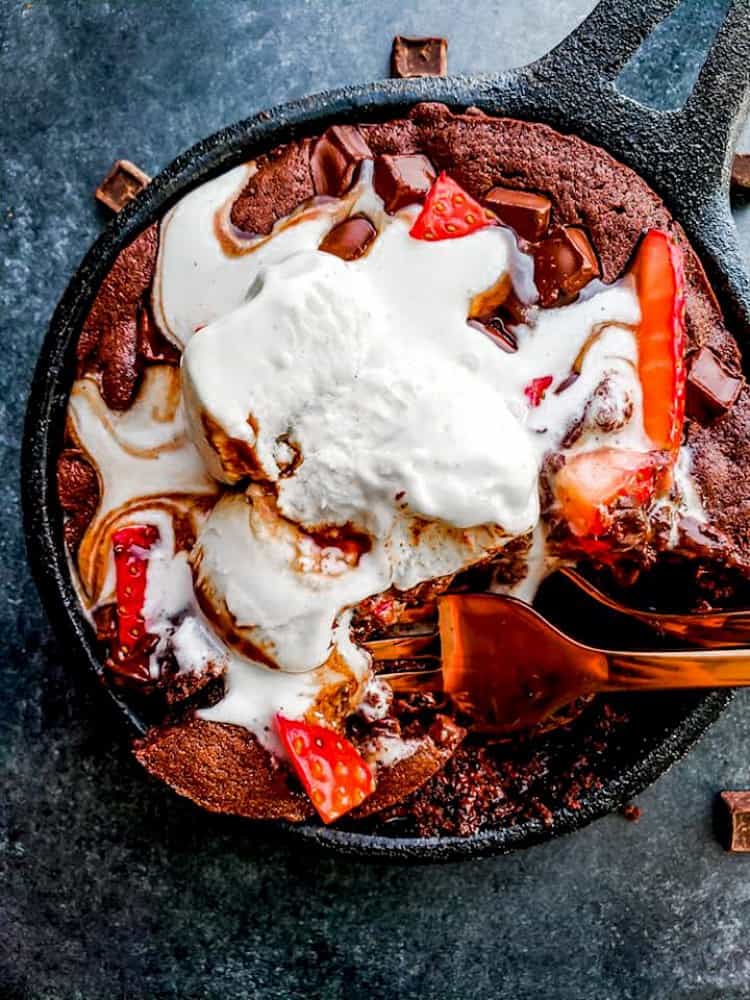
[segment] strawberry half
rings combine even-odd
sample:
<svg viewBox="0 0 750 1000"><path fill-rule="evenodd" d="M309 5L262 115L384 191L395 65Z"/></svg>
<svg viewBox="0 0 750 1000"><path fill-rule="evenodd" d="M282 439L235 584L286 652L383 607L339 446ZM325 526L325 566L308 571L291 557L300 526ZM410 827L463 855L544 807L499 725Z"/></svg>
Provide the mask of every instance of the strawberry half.
<svg viewBox="0 0 750 1000"><path fill-rule="evenodd" d="M112 537L115 564L119 652L121 657L127 657L145 634L145 626L142 612L145 598L147 578L148 552L159 539L158 529L152 525L131 525L118 530Z"/></svg>
<svg viewBox="0 0 750 1000"><path fill-rule="evenodd" d="M431 241L460 238L487 226L498 223L496 217L485 209L462 188L443 171L435 181L426 196L423 208L410 229L410 235L416 239Z"/></svg>
<svg viewBox="0 0 750 1000"><path fill-rule="evenodd" d="M532 379L524 388L524 393L531 407L538 407L543 400L547 390L551 385L553 381L553 375Z"/></svg>
<svg viewBox="0 0 750 1000"><path fill-rule="evenodd" d="M307 793L324 823L329 824L364 801L375 790L375 780L370 769L352 744L338 733L329 729L276 715L276 723L280 738Z"/></svg>
<svg viewBox="0 0 750 1000"><path fill-rule="evenodd" d="M641 309L641 320L638 330L638 372L642 388L644 428L656 449L675 453L680 446L684 421L686 373L685 366L685 283L682 253L679 247L669 235L659 230L649 230L641 242L632 267Z"/></svg>
<svg viewBox="0 0 750 1000"><path fill-rule="evenodd" d="M602 448L593 451L579 453L570 458L557 474L554 487L558 510L565 519L572 533L580 539L595 540L606 534L611 523L614 503L622 499L627 499L636 506L647 507L653 498L659 474L666 460L659 452L647 453L611 448Z"/></svg>

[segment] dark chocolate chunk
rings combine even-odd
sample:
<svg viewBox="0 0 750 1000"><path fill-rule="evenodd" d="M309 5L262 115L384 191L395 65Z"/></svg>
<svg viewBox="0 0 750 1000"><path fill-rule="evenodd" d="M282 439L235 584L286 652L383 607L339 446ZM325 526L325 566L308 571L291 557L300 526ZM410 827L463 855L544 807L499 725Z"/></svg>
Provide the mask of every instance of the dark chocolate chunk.
<svg viewBox="0 0 750 1000"><path fill-rule="evenodd" d="M322 251L333 254L346 261L358 259L365 254L377 234L375 227L365 215L356 215L346 219L334 226L324 238L319 247Z"/></svg>
<svg viewBox="0 0 750 1000"><path fill-rule="evenodd" d="M733 160L731 174L731 185L733 190L740 192L750 192L750 153L736 154Z"/></svg>
<svg viewBox="0 0 750 1000"><path fill-rule="evenodd" d="M315 142L310 159L310 167L316 194L340 196L352 185L358 165L364 160L371 159L373 154L358 128L354 126L343 125L331 127Z"/></svg>
<svg viewBox="0 0 750 1000"><path fill-rule="evenodd" d="M532 242L540 240L548 231L552 206L549 197L535 193L497 186L489 190L481 200L484 205L495 213L503 223L509 226L522 238Z"/></svg>
<svg viewBox="0 0 750 1000"><path fill-rule="evenodd" d="M680 518L677 525L678 533L678 549L701 558L712 559L727 549L728 541L723 534L711 525L697 520L693 517L685 516Z"/></svg>
<svg viewBox="0 0 750 1000"><path fill-rule="evenodd" d="M729 372L710 348L702 347L689 357L686 403L688 416L699 421L709 420L725 414L736 400L741 391L744 379Z"/></svg>
<svg viewBox="0 0 750 1000"><path fill-rule="evenodd" d="M600 274L597 258L586 233L578 227L564 226L556 229L545 239L534 247L535 280L541 305L548 307L569 301L593 278Z"/></svg>
<svg viewBox="0 0 750 1000"><path fill-rule="evenodd" d="M507 353L515 353L518 349L518 339L513 331L507 328L499 317L493 317L487 320L469 319L467 324L488 336L493 342Z"/></svg>
<svg viewBox="0 0 750 1000"><path fill-rule="evenodd" d="M750 852L750 791L723 791L720 798L724 807L725 845L730 852Z"/></svg>
<svg viewBox="0 0 750 1000"><path fill-rule="evenodd" d="M138 195L150 181L150 177L131 162L127 160L117 160L95 192L95 198L114 212L118 212L130 201Z"/></svg>
<svg viewBox="0 0 750 1000"><path fill-rule="evenodd" d="M390 155L384 154L375 159L373 180L376 193L381 197L389 214L393 214L406 205L422 201L435 180L436 173L429 159L421 154L399 155Z"/></svg>
<svg viewBox="0 0 750 1000"><path fill-rule="evenodd" d="M396 36L393 42L391 60L391 76L395 78L408 78L428 76L447 76L447 39L440 37L429 37L419 38Z"/></svg>

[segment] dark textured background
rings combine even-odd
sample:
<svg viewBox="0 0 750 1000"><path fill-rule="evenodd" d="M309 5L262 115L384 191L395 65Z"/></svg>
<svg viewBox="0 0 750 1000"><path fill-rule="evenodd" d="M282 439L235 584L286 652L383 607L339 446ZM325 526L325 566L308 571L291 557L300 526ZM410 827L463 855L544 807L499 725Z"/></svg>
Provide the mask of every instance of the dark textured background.
<svg viewBox="0 0 750 1000"><path fill-rule="evenodd" d="M146 779L128 755L121 732L87 679L76 680L48 627L25 565L17 484L22 413L35 354L56 301L81 256L105 220L90 195L115 156L127 156L152 173L201 136L272 103L324 88L384 76L393 33L446 33L453 72L490 71L528 62L564 36L594 5L586 0L427 0L265 0L161 0L0 1L2 356L0 363L0 586L0 1000L102 1000L280 998L550 998L564 1000L689 997L695 1000L750 998L750 858L726 856L712 837L712 802L718 789L750 785L750 697L741 695L694 752L640 798L644 816L637 825L612 816L570 838L511 857L434 867L364 864L309 854L238 823L207 816ZM678 106L727 0L686 0L678 16L665 23L623 75L623 88L662 107ZM750 252L750 213L736 213Z"/></svg>

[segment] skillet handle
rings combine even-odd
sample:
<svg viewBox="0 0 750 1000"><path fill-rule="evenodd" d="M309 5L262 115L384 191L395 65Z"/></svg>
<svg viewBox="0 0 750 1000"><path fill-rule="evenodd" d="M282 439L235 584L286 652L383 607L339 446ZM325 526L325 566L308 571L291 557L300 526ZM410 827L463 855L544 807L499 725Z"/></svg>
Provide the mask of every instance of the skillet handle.
<svg viewBox="0 0 750 1000"><path fill-rule="evenodd" d="M750 0L731 0L724 21L714 37L694 87L682 109L663 111L645 106L617 91L615 77L651 31L677 4L677 0L602 0L589 17L549 54L526 68L530 88L540 90L554 102L562 127L605 147L616 157L628 163L658 191L685 230L702 259L736 337L750 349L750 282L730 211L729 184L734 147L750 101Z"/></svg>
<svg viewBox="0 0 750 1000"><path fill-rule="evenodd" d="M591 14L550 52L533 65L535 69L569 76L571 69L578 82L610 87L614 91L613 82L618 73L652 31L677 5L680 0L600 0Z"/></svg>

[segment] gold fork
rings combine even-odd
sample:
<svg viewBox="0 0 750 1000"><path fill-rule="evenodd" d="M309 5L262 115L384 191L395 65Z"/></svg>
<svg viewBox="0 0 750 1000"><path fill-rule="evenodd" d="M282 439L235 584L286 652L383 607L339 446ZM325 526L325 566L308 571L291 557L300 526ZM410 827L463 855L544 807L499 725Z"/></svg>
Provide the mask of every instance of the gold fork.
<svg viewBox="0 0 750 1000"><path fill-rule="evenodd" d="M416 659L427 665L441 664L438 668L414 670L387 670L381 674L396 691L406 692L443 690L477 719L478 727L500 733L532 727L580 697L597 693L680 688L734 687L750 684L750 648L726 650L722 648L675 651L638 651L602 650L579 643L557 629L530 606L516 599L487 594L457 594L446 595L438 599L438 632L366 642L376 660Z"/></svg>

